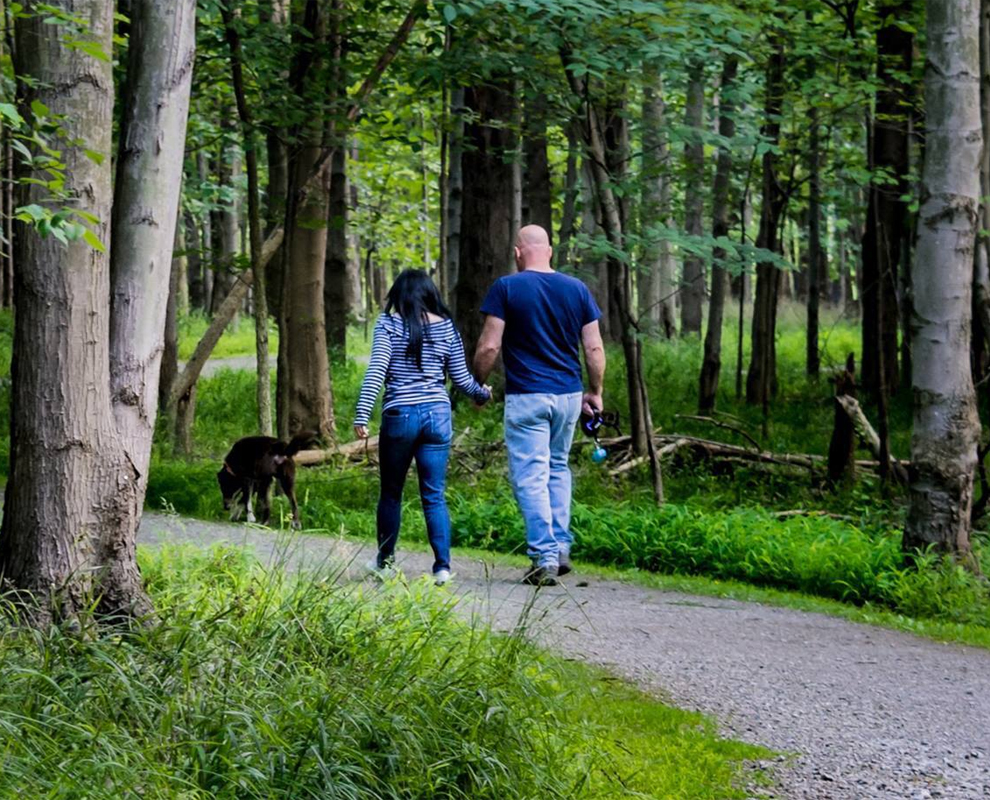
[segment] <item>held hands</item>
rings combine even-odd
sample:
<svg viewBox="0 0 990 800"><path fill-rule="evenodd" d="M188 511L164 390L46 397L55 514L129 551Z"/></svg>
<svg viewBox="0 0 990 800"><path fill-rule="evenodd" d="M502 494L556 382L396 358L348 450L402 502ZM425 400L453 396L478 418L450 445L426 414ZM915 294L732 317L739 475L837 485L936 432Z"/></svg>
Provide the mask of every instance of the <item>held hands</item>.
<svg viewBox="0 0 990 800"><path fill-rule="evenodd" d="M486 384L482 387L487 391L488 395L486 400L482 402L475 402L474 404L475 408L480 409L484 407L487 403L491 401L493 397L493 390L491 386Z"/></svg>
<svg viewBox="0 0 990 800"><path fill-rule="evenodd" d="M354 427L354 432L356 437L360 440L366 440L368 437L368 429L367 425L359 425L355 424Z"/></svg>
<svg viewBox="0 0 990 800"><path fill-rule="evenodd" d="M604 407L602 395L601 393L596 394L589 392L583 395L582 402L582 412L588 416L592 416L594 411L601 412Z"/></svg>

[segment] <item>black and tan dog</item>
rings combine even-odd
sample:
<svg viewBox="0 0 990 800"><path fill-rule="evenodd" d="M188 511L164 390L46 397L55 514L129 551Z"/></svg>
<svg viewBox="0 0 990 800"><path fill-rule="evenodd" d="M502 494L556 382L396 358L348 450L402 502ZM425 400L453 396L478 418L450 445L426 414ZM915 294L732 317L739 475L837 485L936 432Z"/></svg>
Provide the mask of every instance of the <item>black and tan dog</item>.
<svg viewBox="0 0 990 800"><path fill-rule="evenodd" d="M301 527L297 502L294 490L295 474L294 456L317 438L314 432L304 432L297 435L287 444L272 437L260 436L246 437L237 441L224 459L223 467L216 474L223 497L224 509L231 511L231 519L235 521L239 519L243 510L247 511L247 522L268 524L270 517L270 490L272 482L277 479L282 490L290 502L293 517L291 525L295 530ZM257 497L257 515L251 502Z"/></svg>

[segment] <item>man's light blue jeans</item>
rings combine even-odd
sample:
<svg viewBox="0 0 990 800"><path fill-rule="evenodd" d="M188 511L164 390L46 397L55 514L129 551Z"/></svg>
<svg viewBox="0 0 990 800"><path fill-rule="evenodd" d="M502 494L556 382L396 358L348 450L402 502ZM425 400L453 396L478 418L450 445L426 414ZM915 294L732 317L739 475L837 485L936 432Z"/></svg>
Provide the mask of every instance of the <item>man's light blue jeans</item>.
<svg viewBox="0 0 990 800"><path fill-rule="evenodd" d="M509 472L513 490L525 522L529 556L537 565L545 568L558 566L561 551L569 553L573 537L570 531L572 480L568 459L577 422L581 413L582 393L557 395L556 394L511 394L506 396L504 418L505 436L509 460Z"/></svg>

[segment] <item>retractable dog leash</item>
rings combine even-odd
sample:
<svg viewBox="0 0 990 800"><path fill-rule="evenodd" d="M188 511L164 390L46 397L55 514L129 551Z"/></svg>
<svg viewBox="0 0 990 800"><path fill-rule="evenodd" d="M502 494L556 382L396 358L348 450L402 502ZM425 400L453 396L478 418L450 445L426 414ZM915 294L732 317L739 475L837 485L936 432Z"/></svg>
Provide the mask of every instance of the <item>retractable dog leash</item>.
<svg viewBox="0 0 990 800"><path fill-rule="evenodd" d="M593 413L589 415L583 413L581 417L581 429L584 434L594 440L595 446L591 453L591 459L594 464L601 464L606 460L608 453L599 441L599 434L602 428L613 430L617 436L621 436L621 431L619 427L619 414L615 412L606 412L593 409Z"/></svg>

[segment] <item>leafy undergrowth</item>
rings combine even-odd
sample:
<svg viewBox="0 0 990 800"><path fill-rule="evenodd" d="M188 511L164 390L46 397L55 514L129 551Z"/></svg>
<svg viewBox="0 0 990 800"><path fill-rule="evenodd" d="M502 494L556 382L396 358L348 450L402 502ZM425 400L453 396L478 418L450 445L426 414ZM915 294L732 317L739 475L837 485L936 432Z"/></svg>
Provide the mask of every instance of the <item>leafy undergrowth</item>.
<svg viewBox="0 0 990 800"><path fill-rule="evenodd" d="M342 798L682 798L690 800L747 796L739 786L747 759L766 758L766 750L716 738L710 720L668 708L599 672L559 662L519 641L467 626L452 613L449 595L425 583L367 592L316 576L293 577L263 570L241 551L174 549L141 551L142 567L158 607L159 625L134 632L101 630L88 639L54 628L36 633L0 622L0 796L42 798Z"/></svg>
<svg viewBox="0 0 990 800"><path fill-rule="evenodd" d="M576 503L572 522L575 557L593 563L669 574L700 575L795 591L856 604L875 603L907 616L970 624L990 629L990 592L985 581L964 568L929 555L919 558L914 565L906 564L901 549L901 531L879 524L862 527L847 521L820 516L777 517L763 508L746 508L718 511L668 504L657 510L625 504L598 506ZM525 534L518 513L507 494L484 502L458 495L452 510L457 544L506 551L517 549ZM987 549L977 546L976 553L986 571L990 566Z"/></svg>

